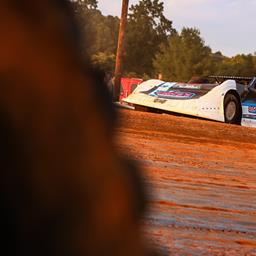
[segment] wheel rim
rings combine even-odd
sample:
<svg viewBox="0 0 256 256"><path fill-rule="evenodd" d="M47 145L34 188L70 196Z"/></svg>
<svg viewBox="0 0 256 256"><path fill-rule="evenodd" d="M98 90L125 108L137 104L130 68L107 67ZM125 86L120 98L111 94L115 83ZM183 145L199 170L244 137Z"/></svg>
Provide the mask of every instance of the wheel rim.
<svg viewBox="0 0 256 256"><path fill-rule="evenodd" d="M237 104L233 101L231 101L227 104L225 113L226 115L226 119L229 121L233 120L234 116L235 118L237 108L236 105Z"/></svg>

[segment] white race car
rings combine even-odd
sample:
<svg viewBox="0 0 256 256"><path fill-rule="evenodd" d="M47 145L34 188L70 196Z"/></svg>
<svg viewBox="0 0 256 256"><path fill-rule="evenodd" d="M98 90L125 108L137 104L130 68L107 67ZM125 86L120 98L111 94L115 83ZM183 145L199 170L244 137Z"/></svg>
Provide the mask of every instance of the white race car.
<svg viewBox="0 0 256 256"><path fill-rule="evenodd" d="M174 112L228 123L235 124L241 124L245 126L256 127L256 77L239 77L217 76L213 76L209 78L216 80L212 83L186 83L166 82L159 80L149 80L140 84L133 93L123 100L127 103L132 104L137 109L144 109L163 112Z"/></svg>

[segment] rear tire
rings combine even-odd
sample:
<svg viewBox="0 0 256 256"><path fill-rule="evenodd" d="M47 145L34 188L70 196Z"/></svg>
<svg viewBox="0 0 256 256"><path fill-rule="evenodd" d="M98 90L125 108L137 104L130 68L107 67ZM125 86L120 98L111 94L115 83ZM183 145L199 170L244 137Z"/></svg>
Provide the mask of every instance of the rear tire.
<svg viewBox="0 0 256 256"><path fill-rule="evenodd" d="M231 93L228 93L225 98L224 101L224 110L225 122L231 124L241 124L241 117L242 111L240 101L238 98L238 97Z"/></svg>

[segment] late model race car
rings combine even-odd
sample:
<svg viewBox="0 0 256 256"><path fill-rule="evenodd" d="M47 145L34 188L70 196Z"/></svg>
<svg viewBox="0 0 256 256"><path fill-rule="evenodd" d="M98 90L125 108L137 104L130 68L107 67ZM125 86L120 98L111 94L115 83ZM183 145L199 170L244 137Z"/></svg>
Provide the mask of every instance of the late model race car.
<svg viewBox="0 0 256 256"><path fill-rule="evenodd" d="M136 109L143 108L149 110L156 110L166 112L174 112L228 123L235 124L241 124L245 126L256 127L256 77L240 77L218 76L211 76L210 79L214 79L214 82L194 83L186 83L166 82L159 80L149 80L140 84L127 98L123 99L126 103L132 104Z"/></svg>

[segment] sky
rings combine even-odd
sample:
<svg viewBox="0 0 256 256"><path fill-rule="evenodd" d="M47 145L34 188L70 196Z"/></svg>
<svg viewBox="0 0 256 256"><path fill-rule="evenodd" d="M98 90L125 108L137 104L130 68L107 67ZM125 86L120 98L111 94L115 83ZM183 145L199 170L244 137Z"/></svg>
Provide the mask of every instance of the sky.
<svg viewBox="0 0 256 256"><path fill-rule="evenodd" d="M165 10L165 16L169 19L173 21L173 25L179 32L184 27L195 27L200 29L202 37L205 41L206 45L210 46L214 52L220 51L225 55L230 57L235 55L244 53L246 54L256 52L256 0L161 0L164 2ZM122 0L98 0L99 8L104 15L111 15L120 16L121 10L121 4ZM130 5L138 3L140 0L130 0Z"/></svg>

